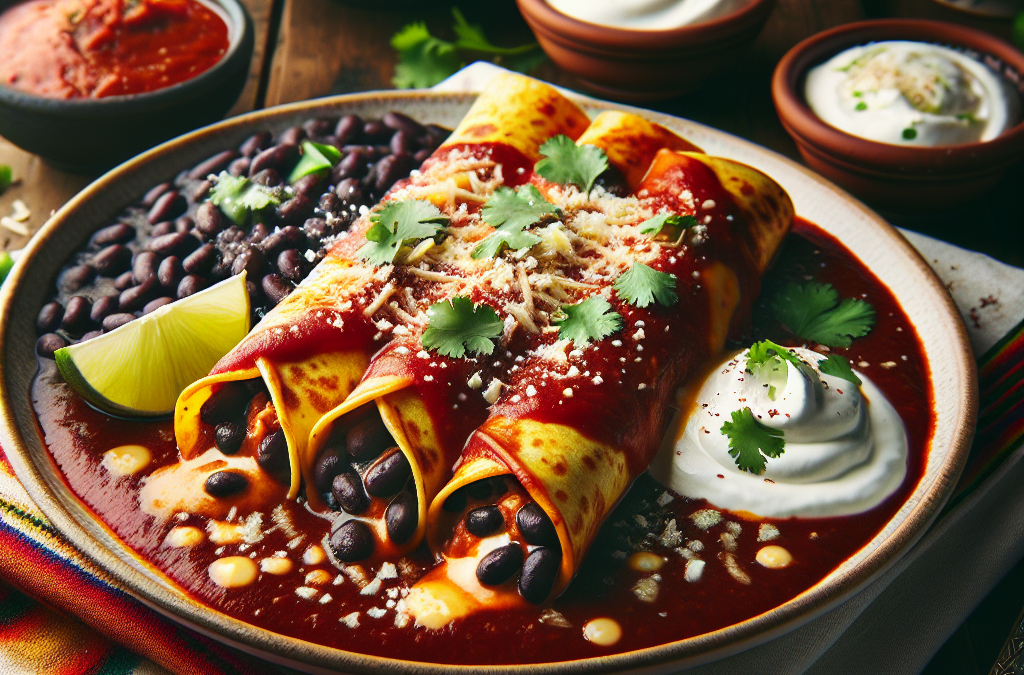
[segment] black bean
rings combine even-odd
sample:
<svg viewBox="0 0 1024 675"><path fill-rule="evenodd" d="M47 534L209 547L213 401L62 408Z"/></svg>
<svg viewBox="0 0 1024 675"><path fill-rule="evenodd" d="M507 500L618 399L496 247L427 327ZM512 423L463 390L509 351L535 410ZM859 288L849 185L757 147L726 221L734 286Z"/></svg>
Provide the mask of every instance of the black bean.
<svg viewBox="0 0 1024 675"><path fill-rule="evenodd" d="M299 153L298 145L282 143L271 147L261 152L254 157L249 168L249 176L254 176L264 169L270 168L280 171L288 169L298 159Z"/></svg>
<svg viewBox="0 0 1024 675"><path fill-rule="evenodd" d="M184 259L182 265L185 272L189 274L207 274L217 261L218 257L218 249L212 244L207 243L202 245Z"/></svg>
<svg viewBox="0 0 1024 675"><path fill-rule="evenodd" d="M235 225L231 225L218 236L222 243L237 243L246 239L246 233Z"/></svg>
<svg viewBox="0 0 1024 675"><path fill-rule="evenodd" d="M158 237L174 233L175 231L173 221L165 221L152 227L150 233L151 237Z"/></svg>
<svg viewBox="0 0 1024 675"><path fill-rule="evenodd" d="M59 335L55 333L47 333L38 338L36 344L36 353L40 356L46 358L54 358L54 352L66 346L66 341Z"/></svg>
<svg viewBox="0 0 1024 675"><path fill-rule="evenodd" d="M63 271L60 276L57 283L60 290L67 293L75 292L91 282L95 277L95 271L89 264L81 264L69 268Z"/></svg>
<svg viewBox="0 0 1024 675"><path fill-rule="evenodd" d="M146 249L162 256L173 255L186 256L200 246L200 241L192 235L178 232L156 237L150 241Z"/></svg>
<svg viewBox="0 0 1024 675"><path fill-rule="evenodd" d="M476 481L469 484L464 488L468 497L478 500L485 500L493 497L493 488L490 480L485 479Z"/></svg>
<svg viewBox="0 0 1024 675"><path fill-rule="evenodd" d="M90 326L91 301L87 298L82 296L74 296L68 300L61 325L64 330L70 333L78 334L82 332Z"/></svg>
<svg viewBox="0 0 1024 675"><path fill-rule="evenodd" d="M322 183L326 172L308 174L299 179L291 185L295 194L310 197Z"/></svg>
<svg viewBox="0 0 1024 675"><path fill-rule="evenodd" d="M380 456L385 450L394 443L390 433L379 416L375 415L357 424L350 429L346 438L346 450L349 456L355 461L365 462Z"/></svg>
<svg viewBox="0 0 1024 675"><path fill-rule="evenodd" d="M64 307L58 302L54 301L43 306L37 316L37 321L36 323L37 331L39 334L52 332L59 328L62 322L64 314Z"/></svg>
<svg viewBox="0 0 1024 675"><path fill-rule="evenodd" d="M302 141L307 139L308 135L304 128L298 126L294 126L287 129L280 134L278 138L278 143L286 144L299 145Z"/></svg>
<svg viewBox="0 0 1024 675"><path fill-rule="evenodd" d="M398 180L407 176L415 167L415 161L411 155L407 153L389 155L380 160L375 166L374 172L376 177L374 186L379 194L383 194Z"/></svg>
<svg viewBox="0 0 1024 675"><path fill-rule="evenodd" d="M206 279L200 276L191 274L185 276L178 285L176 292L177 298L180 299L193 295L205 289L209 285Z"/></svg>
<svg viewBox="0 0 1024 675"><path fill-rule="evenodd" d="M347 154L339 163L332 172L331 176L331 180L337 183L347 178L361 178L366 174L370 160L368 154L363 149L358 149Z"/></svg>
<svg viewBox="0 0 1024 675"><path fill-rule="evenodd" d="M118 223L101 229L95 233L91 239L90 244L97 248L102 248L114 244L122 244L132 240L136 235L136 229L129 225L124 223Z"/></svg>
<svg viewBox="0 0 1024 675"><path fill-rule="evenodd" d="M159 283L155 275L149 277L139 285L127 289L120 294L119 298L118 307L121 312L134 312L141 309L147 302L155 297L159 289Z"/></svg>
<svg viewBox="0 0 1024 675"><path fill-rule="evenodd" d="M306 277L309 270L309 261L296 249L287 249L280 253L275 264L283 277L297 283Z"/></svg>
<svg viewBox="0 0 1024 675"><path fill-rule="evenodd" d="M278 186L283 182L281 176L278 171L272 168L264 168L249 179L255 184L271 188Z"/></svg>
<svg viewBox="0 0 1024 675"><path fill-rule="evenodd" d="M320 196L318 204L318 208L325 213L333 213L339 211L342 206L341 202L335 193L329 190ZM307 229L304 223L304 229Z"/></svg>
<svg viewBox="0 0 1024 675"><path fill-rule="evenodd" d="M385 522L389 538L396 544L401 545L408 541L415 532L418 524L418 505L416 496L414 492L404 491L394 498L385 510Z"/></svg>
<svg viewBox="0 0 1024 675"><path fill-rule="evenodd" d="M433 151L427 148L422 149L417 151L413 156L414 161L418 165L420 165L430 157Z"/></svg>
<svg viewBox="0 0 1024 675"><path fill-rule="evenodd" d="M336 557L343 562L350 563L362 561L370 557L375 549L375 538L373 532L366 523L356 520L349 520L333 531L329 539L329 543Z"/></svg>
<svg viewBox="0 0 1024 675"><path fill-rule="evenodd" d="M151 251L145 251L136 255L133 262L132 273L133 279L135 284L141 284L145 282L156 275L160 260L160 256L156 253Z"/></svg>
<svg viewBox="0 0 1024 675"><path fill-rule="evenodd" d="M90 313L90 318L93 322L98 323L102 322L104 318L117 311L119 306L119 295L108 295L97 299L93 304Z"/></svg>
<svg viewBox="0 0 1024 675"><path fill-rule="evenodd" d="M335 128L334 134L339 145L344 145L352 143L358 139L362 132L363 122L359 116L352 114L341 117Z"/></svg>
<svg viewBox="0 0 1024 675"><path fill-rule="evenodd" d="M451 133L451 130L435 124L429 124L425 127L428 135L434 139L432 145L435 148L448 138Z"/></svg>
<svg viewBox="0 0 1024 675"><path fill-rule="evenodd" d="M452 513L458 513L465 509L467 502L467 496L465 490L460 488L448 495L443 504L442 507L445 511Z"/></svg>
<svg viewBox="0 0 1024 675"><path fill-rule="evenodd" d="M245 271L248 279L259 279L267 267L267 263L266 256L258 249L254 248L250 248L243 251L236 256L232 263L231 270L232 274L236 275Z"/></svg>
<svg viewBox="0 0 1024 675"><path fill-rule="evenodd" d="M335 189L335 193L341 200L345 206L353 204L359 205L364 202L364 197L362 187L357 179L351 178L347 178L338 183Z"/></svg>
<svg viewBox="0 0 1024 675"><path fill-rule="evenodd" d="M484 556L480 561L476 570L476 575L481 584L492 586L499 585L513 578L522 568L524 557L522 549L518 543L514 542L493 550Z"/></svg>
<svg viewBox="0 0 1024 675"><path fill-rule="evenodd" d="M142 311L143 315L149 314L157 309L173 302L174 298L163 296L150 301L143 306Z"/></svg>
<svg viewBox="0 0 1024 675"><path fill-rule="evenodd" d="M136 318L132 313L117 313L115 314L110 314L102 320L102 326L104 331L109 332L114 330L130 322Z"/></svg>
<svg viewBox="0 0 1024 675"><path fill-rule="evenodd" d="M472 534L478 537L485 537L499 530L504 524L504 518L501 511L497 506L491 505L473 509L467 513L465 520L466 529Z"/></svg>
<svg viewBox="0 0 1024 675"><path fill-rule="evenodd" d="M377 120L371 120L364 123L363 130L363 134L366 138L367 142L374 143L385 141L390 137L392 130L381 121Z"/></svg>
<svg viewBox="0 0 1024 675"><path fill-rule="evenodd" d="M222 453L226 455L232 455L238 452L244 442L246 435L246 427L242 424L231 422L222 422L216 426L214 434L215 444Z"/></svg>
<svg viewBox="0 0 1024 675"><path fill-rule="evenodd" d="M332 233L333 229L324 218L309 218L303 225L303 230L309 234L316 238L321 238L327 236Z"/></svg>
<svg viewBox="0 0 1024 675"><path fill-rule="evenodd" d="M341 508L333 494L331 492L327 492L322 495L326 506L332 511L337 512L341 510Z"/></svg>
<svg viewBox="0 0 1024 675"><path fill-rule="evenodd" d="M195 203L203 201L206 197L213 186L212 182L208 180L204 180L195 186L191 194L191 200ZM235 166L233 162L231 166Z"/></svg>
<svg viewBox="0 0 1024 675"><path fill-rule="evenodd" d="M99 336L103 334L103 330L95 330L84 333L78 342L85 342L89 340Z"/></svg>
<svg viewBox="0 0 1024 675"><path fill-rule="evenodd" d="M247 157L241 157L229 163L227 171L231 176L238 177L247 176L251 165L251 159Z"/></svg>
<svg viewBox="0 0 1024 675"><path fill-rule="evenodd" d="M303 123L302 127L309 138L323 138L331 133L335 125L330 119L310 119Z"/></svg>
<svg viewBox="0 0 1024 675"><path fill-rule="evenodd" d="M340 456L337 448L328 446L320 453L314 468L314 482L318 493L322 494L331 491L333 479L348 468L347 464Z"/></svg>
<svg viewBox="0 0 1024 675"><path fill-rule="evenodd" d="M260 249L269 256L275 257L283 250L287 248L300 248L307 245L307 240L305 234L300 228L293 226L286 226L268 235L260 244Z"/></svg>
<svg viewBox="0 0 1024 675"><path fill-rule="evenodd" d="M157 272L157 276L160 283L164 288L176 290L178 285L185 274L181 259L177 256L169 256L160 263Z"/></svg>
<svg viewBox="0 0 1024 675"><path fill-rule="evenodd" d="M162 195L173 189L173 184L169 182L158 185L151 189L145 194L140 203L145 208L151 208Z"/></svg>
<svg viewBox="0 0 1024 675"><path fill-rule="evenodd" d="M261 289L259 285L252 281L247 279L246 282L246 288L249 298L251 307L257 307L263 304L264 297Z"/></svg>
<svg viewBox="0 0 1024 675"><path fill-rule="evenodd" d="M246 157L253 157L261 151L269 146L272 140L272 136L270 132L266 131L261 131L247 138L239 147L239 152Z"/></svg>
<svg viewBox="0 0 1024 675"><path fill-rule="evenodd" d="M92 264L94 268L100 276L114 278L130 268L133 254L131 250L126 246L122 244L113 244L104 248L93 257Z"/></svg>
<svg viewBox="0 0 1024 675"><path fill-rule="evenodd" d="M261 286L269 301L274 305L280 303L284 298L288 296L293 288L291 284L278 274L269 274L264 276L261 282Z"/></svg>
<svg viewBox="0 0 1024 675"><path fill-rule="evenodd" d="M238 157L239 153L233 150L226 150L212 156L195 166L188 174L188 178L195 180L206 178L210 174L217 174L223 169L232 161Z"/></svg>
<svg viewBox="0 0 1024 675"><path fill-rule="evenodd" d="M534 604L542 604L551 591L557 578L561 564L561 555L559 551L544 547L540 547L533 550L526 559L518 585L519 591L523 598Z"/></svg>
<svg viewBox="0 0 1024 675"><path fill-rule="evenodd" d="M275 212L280 221L285 224L299 224L312 214L314 203L309 197L302 195L297 195L277 206Z"/></svg>
<svg viewBox="0 0 1024 675"><path fill-rule="evenodd" d="M205 235L212 237L221 231L224 227L225 222L220 209L211 202L205 202L197 210L195 216L196 226L199 231Z"/></svg>
<svg viewBox="0 0 1024 675"><path fill-rule="evenodd" d="M401 130L415 137L426 133L427 129L417 121L408 116L398 112L391 111L385 114L381 119L382 123L391 129L396 130Z"/></svg>
<svg viewBox="0 0 1024 675"><path fill-rule="evenodd" d="M236 495L243 492L248 488L249 482L245 475L234 471L217 471L209 476L204 485L205 491L213 497L224 498Z"/></svg>
<svg viewBox="0 0 1024 675"><path fill-rule="evenodd" d="M173 219L185 212L187 208L187 201L175 190L171 190L160 196L152 206L147 214L147 221L151 224Z"/></svg>
<svg viewBox="0 0 1024 675"><path fill-rule="evenodd" d="M174 221L174 227L176 232L185 233L191 232L195 226L195 221L190 216L184 215L186 216L181 216Z"/></svg>
<svg viewBox="0 0 1024 675"><path fill-rule="evenodd" d="M264 438L259 445L256 458L257 462L265 471L283 482L287 482L290 472L290 461L286 438L283 430L278 429Z"/></svg>
<svg viewBox="0 0 1024 675"><path fill-rule="evenodd" d="M526 542L532 545L543 546L554 546L558 544L558 536L553 524L547 514L534 502L529 502L519 509L516 515L516 521L519 529Z"/></svg>
<svg viewBox="0 0 1024 675"><path fill-rule="evenodd" d="M335 476L332 481L331 492L339 506L346 512L353 515L358 515L364 513L370 505L370 501L357 474L350 472L346 472Z"/></svg>
<svg viewBox="0 0 1024 675"><path fill-rule="evenodd" d="M411 467L405 455L399 448L395 447L367 470L363 477L366 490L371 496L382 497L392 495L400 491L407 481L411 474Z"/></svg>
<svg viewBox="0 0 1024 675"><path fill-rule="evenodd" d="M401 130L394 133L390 141L390 148L392 153L398 154L400 153L411 154L419 149L416 145L415 139L407 132Z"/></svg>
<svg viewBox="0 0 1024 675"><path fill-rule="evenodd" d="M254 244L259 244L261 243L270 236L270 231L268 226L263 223L256 223L251 229L248 238L249 243Z"/></svg>
<svg viewBox="0 0 1024 675"><path fill-rule="evenodd" d="M114 288L121 291L131 287L134 283L134 276L133 272L129 271L117 277L114 281Z"/></svg>
<svg viewBox="0 0 1024 675"><path fill-rule="evenodd" d="M237 422L243 418L252 395L250 393L245 383L237 381L230 381L222 384L202 405L199 413L201 421L206 424L215 426L225 422Z"/></svg>

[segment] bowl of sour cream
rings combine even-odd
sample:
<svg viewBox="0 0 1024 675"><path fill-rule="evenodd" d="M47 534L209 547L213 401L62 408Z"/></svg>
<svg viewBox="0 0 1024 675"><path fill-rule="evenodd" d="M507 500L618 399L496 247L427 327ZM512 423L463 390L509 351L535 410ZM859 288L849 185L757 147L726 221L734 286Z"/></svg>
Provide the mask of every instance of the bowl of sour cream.
<svg viewBox="0 0 1024 675"><path fill-rule="evenodd" d="M986 33L949 23L920 20L881 20L849 24L811 37L792 48L776 67L772 88L778 115L807 163L818 172L878 207L901 211L933 211L970 200L992 187L1010 165L1024 158L1024 81L1024 56L1012 46Z"/></svg>
<svg viewBox="0 0 1024 675"><path fill-rule="evenodd" d="M517 0L518 7L546 53L557 65L573 74L587 87L610 97L631 100L649 100L669 98L688 91L727 69L741 59L764 25L774 5L774 0Z"/></svg>

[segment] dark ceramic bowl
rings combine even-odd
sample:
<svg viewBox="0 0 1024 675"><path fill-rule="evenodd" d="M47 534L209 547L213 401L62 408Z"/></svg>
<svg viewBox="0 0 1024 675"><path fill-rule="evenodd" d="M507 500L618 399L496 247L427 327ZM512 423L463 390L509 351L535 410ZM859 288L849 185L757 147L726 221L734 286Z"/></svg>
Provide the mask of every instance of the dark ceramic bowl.
<svg viewBox="0 0 1024 675"><path fill-rule="evenodd" d="M668 98L693 90L701 83L726 70L742 58L763 27L774 5L774 0L751 0L741 8L720 18L668 30L638 30L614 28L580 21L555 10L544 0L517 0L519 8L546 53L557 65L578 77L586 86L605 95L624 100L651 100Z"/></svg>
<svg viewBox="0 0 1024 675"><path fill-rule="evenodd" d="M821 121L806 103L803 91L807 71L847 48L880 40L912 40L949 46L977 56L995 70L1007 75L1024 97L1024 55L1009 44L988 34L951 23L921 20L875 20L844 25L808 38L791 49L776 66L772 84L772 92L779 118L809 166L874 205L894 211L935 211L975 198L992 187L1010 166L1024 158L1024 120L993 140L950 146L928 147L905 147L868 140L844 132Z"/></svg>
<svg viewBox="0 0 1024 675"><path fill-rule="evenodd" d="M249 14L239 0L205 0L226 20L229 30L229 47L223 58L208 70L187 81L148 93L92 99L52 99L31 94L0 84L0 136L61 169L86 173L98 172L111 167L161 142L220 119L238 99L247 78L254 45L254 28ZM0 0L0 11L16 3Z"/></svg>

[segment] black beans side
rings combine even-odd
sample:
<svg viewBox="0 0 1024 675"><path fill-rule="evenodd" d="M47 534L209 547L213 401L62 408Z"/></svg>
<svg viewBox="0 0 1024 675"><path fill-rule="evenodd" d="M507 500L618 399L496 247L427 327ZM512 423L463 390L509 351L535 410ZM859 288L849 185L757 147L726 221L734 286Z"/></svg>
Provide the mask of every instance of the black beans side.
<svg viewBox="0 0 1024 675"><path fill-rule="evenodd" d="M39 333L49 333L59 328L63 319L64 311L64 307L58 302L54 301L44 305L37 316L36 326Z"/></svg>
<svg viewBox="0 0 1024 675"><path fill-rule="evenodd" d="M53 333L47 333L37 339L36 347L36 351L39 356L50 359L54 358L54 352L66 346L66 341L60 335Z"/></svg>

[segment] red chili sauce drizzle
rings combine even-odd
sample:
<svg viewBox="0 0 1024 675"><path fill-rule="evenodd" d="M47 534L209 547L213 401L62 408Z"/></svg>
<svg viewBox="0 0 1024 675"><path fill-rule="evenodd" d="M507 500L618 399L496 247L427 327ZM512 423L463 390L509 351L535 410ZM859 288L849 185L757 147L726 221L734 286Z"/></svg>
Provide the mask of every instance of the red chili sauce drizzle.
<svg viewBox="0 0 1024 675"><path fill-rule="evenodd" d="M11 7L0 15L0 83L37 95L61 99L99 98L148 92L164 88L190 79L209 69L223 57L229 47L229 32L225 20L211 8L195 0L31 0Z"/></svg>
<svg viewBox="0 0 1024 675"><path fill-rule="evenodd" d="M869 335L855 340L851 349L837 349L879 386L905 422L909 441L908 473L903 485L879 507L858 515L837 518L768 520L781 534L774 542L792 552L794 563L785 569L767 569L756 563L758 525L723 511L723 522L702 532L688 516L713 505L675 495L664 507L657 504L666 491L644 472L608 519L568 591L550 605L572 625L568 628L540 622L541 607L506 613L481 613L438 631L394 626L394 610L375 620L366 614L367 608L385 608L385 594L359 595L359 586L326 563L303 565L301 551L322 539L330 524L291 501L284 504L303 540L292 547L280 527L247 551L230 544L221 555L256 555L257 560L285 550L296 566L285 576L263 574L252 586L228 590L211 583L206 568L217 556L209 542L188 550L161 546L167 531L174 525L203 525L198 518L159 523L139 510L137 494L142 476L111 479L100 463L104 451L122 444L142 444L152 449L153 461L144 473L177 461L171 421L145 422L118 420L92 409L71 392L56 373L52 361L43 361L33 388L33 401L48 447L71 490L143 558L154 564L201 602L264 629L345 650L417 661L462 664L506 664L578 659L652 647L729 626L776 607L814 585L874 537L907 499L921 477L925 450L934 430L932 390L919 337L891 293L832 236L799 219L774 268L764 279L762 299L755 304L750 340L767 337L786 344L799 344L769 317L764 298L782 283L812 279L832 284L842 297L860 297L874 305L878 322ZM639 600L632 588L650 574L632 570L624 560L637 544L667 558L657 599L650 603ZM699 539L705 546L698 556L706 562L702 578L694 584L683 579L686 560L674 549L655 542L665 525L674 518L684 543ZM612 617L624 628L620 642L603 648L583 639L582 626L597 617ZM751 583L738 583L718 557L724 550L718 539L729 520L742 526L734 556ZM319 586L311 599L295 593L312 569L324 569L344 581ZM407 559L424 570L433 563L424 547ZM359 610L359 628L350 628L338 618ZM264 531L273 525L269 514L264 514Z"/></svg>

